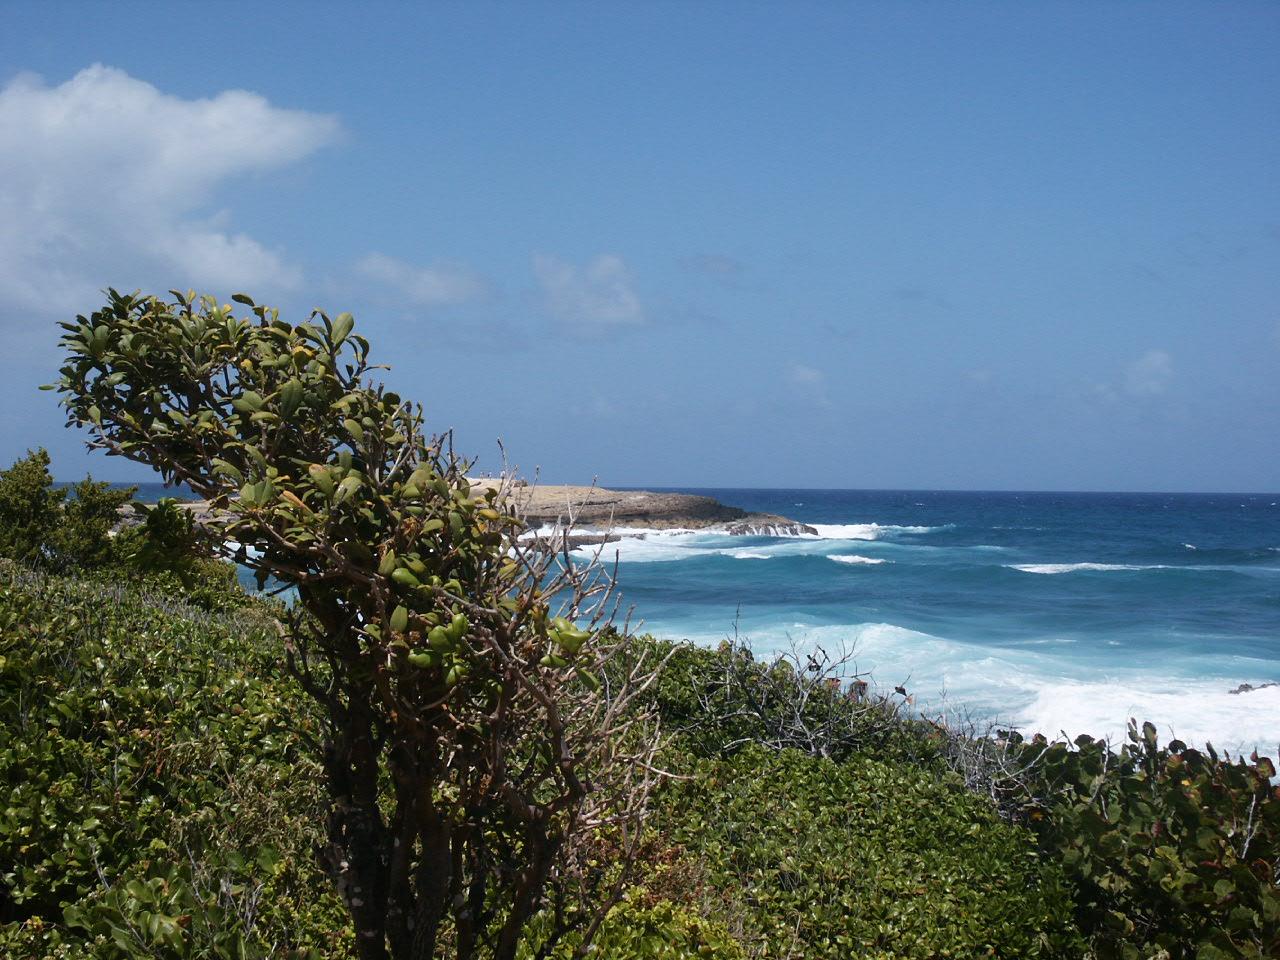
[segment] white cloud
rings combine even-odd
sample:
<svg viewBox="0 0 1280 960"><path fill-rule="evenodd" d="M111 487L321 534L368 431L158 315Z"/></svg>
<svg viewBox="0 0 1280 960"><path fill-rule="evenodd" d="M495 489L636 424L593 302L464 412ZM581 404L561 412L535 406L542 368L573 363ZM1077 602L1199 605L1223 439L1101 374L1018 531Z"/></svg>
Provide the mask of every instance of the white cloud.
<svg viewBox="0 0 1280 960"><path fill-rule="evenodd" d="M1123 386L1127 393L1138 397L1150 397L1164 393L1174 376L1173 358L1164 350L1152 349L1126 367L1123 376Z"/></svg>
<svg viewBox="0 0 1280 960"><path fill-rule="evenodd" d="M541 288L543 307L552 318L583 333L598 333L608 328L635 325L644 322L645 316L641 301L634 289L634 275L621 259L613 255L601 254L582 266L543 253L534 253L531 267Z"/></svg>
<svg viewBox="0 0 1280 960"><path fill-rule="evenodd" d="M796 386L811 387L824 385L826 378L824 373L817 369L803 365L793 360L787 366L784 374L787 381Z"/></svg>
<svg viewBox="0 0 1280 960"><path fill-rule="evenodd" d="M465 302L483 298L488 295L487 285L464 264L456 261L438 260L426 267L417 266L378 252L371 252L355 265L360 275L392 287L402 296L416 305L431 306Z"/></svg>
<svg viewBox="0 0 1280 960"><path fill-rule="evenodd" d="M100 288L154 284L177 287L287 288L300 282L299 270L256 239L227 229L224 215L201 214L219 187L230 179L293 164L339 137L339 126L335 118L275 107L257 93L229 90L207 99L183 100L114 68L96 64L54 88L35 75L18 76L0 90L0 307L53 313L79 309L96 302Z"/></svg>
<svg viewBox="0 0 1280 960"><path fill-rule="evenodd" d="M726 256L715 254L700 254L681 261L685 268L691 271L721 278L733 277L742 274L744 267L740 261Z"/></svg>
<svg viewBox="0 0 1280 960"><path fill-rule="evenodd" d="M783 379L795 393L822 408L828 408L832 406L827 385L827 378L823 371L791 360L783 370Z"/></svg>

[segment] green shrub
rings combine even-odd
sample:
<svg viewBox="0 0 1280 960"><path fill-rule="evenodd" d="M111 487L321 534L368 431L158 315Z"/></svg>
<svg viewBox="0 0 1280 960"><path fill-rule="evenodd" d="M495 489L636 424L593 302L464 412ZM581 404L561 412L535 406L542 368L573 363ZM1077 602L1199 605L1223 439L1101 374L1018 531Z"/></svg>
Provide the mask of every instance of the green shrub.
<svg viewBox="0 0 1280 960"><path fill-rule="evenodd" d="M46 565L49 555L50 540L62 518L62 503L67 491L55 488L48 469L50 461L48 453L41 448L17 461L9 468L0 472L0 556L28 564Z"/></svg>
<svg viewBox="0 0 1280 960"><path fill-rule="evenodd" d="M666 660L666 668L645 695L667 731L676 734L683 749L704 757L718 756L751 742L778 749L791 748L813 755L842 761L863 753L930 764L938 758L938 751L930 737L933 728L900 711L901 701L872 694L857 697L850 695L851 680L844 660L819 650L758 661L746 645L727 641L714 649L646 637L642 640L652 655Z"/></svg>
<svg viewBox="0 0 1280 960"><path fill-rule="evenodd" d="M180 507L177 499L165 497L149 508L146 504L135 504L134 508L142 515L143 523L129 531L127 556L132 566L141 573L173 573L181 576L190 568L198 556L199 534L191 512Z"/></svg>
<svg viewBox="0 0 1280 960"><path fill-rule="evenodd" d="M0 809L0 955L16 957L171 958L338 956L351 946L344 911L313 863L317 813L324 806L317 767L305 757L298 737L316 733L317 723L290 682L270 678L280 645L269 620L250 612L218 617L161 595L99 580L71 581L0 562L0 786L6 798Z"/></svg>
<svg viewBox="0 0 1280 960"><path fill-rule="evenodd" d="M112 490L110 483L93 481L91 476L70 487L71 498L67 500L68 489L56 488L48 469L50 458L42 447L0 473L0 556L32 566L54 570L101 568L120 561L123 557L110 533L119 522L119 507L131 501L136 489Z"/></svg>
<svg viewBox="0 0 1280 960"><path fill-rule="evenodd" d="M690 764L685 771L698 775L664 792L664 827L689 860L706 864L706 879L694 896L744 928L743 939L765 957L847 958L853 956L896 957L1067 957L1080 955L1080 939L1071 920L1071 894L1058 868L1038 855L1030 832L1000 821L991 806L950 779L941 782L920 767L859 757L842 763L751 746L727 759Z"/></svg>
<svg viewBox="0 0 1280 960"><path fill-rule="evenodd" d="M48 543L54 566L58 569L92 569L112 564L121 558L110 531L119 523L119 508L132 500L137 487L113 491L108 482L94 482L91 476L71 487L72 497L65 503L60 520L48 536Z"/></svg>
<svg viewBox="0 0 1280 960"><path fill-rule="evenodd" d="M1271 781L1276 771L1270 760L1256 757L1252 763L1221 757L1210 747L1202 753L1177 740L1160 749L1152 724L1130 725L1128 742L1115 752L1104 742L1082 735L1073 745L1036 740L1012 745L1026 759L1021 776L1003 782L1006 802L1037 831L1044 854L1059 859L1074 887L1079 921L1096 956L1105 960L1158 956L1205 959L1280 957L1280 799Z"/></svg>
<svg viewBox="0 0 1280 960"><path fill-rule="evenodd" d="M641 895L619 903L607 914L592 942L593 955L617 960L747 960L747 955L721 922L705 918L690 906L665 899L649 903ZM570 936L549 955L554 960L569 960L579 938ZM520 960L529 960L533 955L530 943L526 941L519 955Z"/></svg>

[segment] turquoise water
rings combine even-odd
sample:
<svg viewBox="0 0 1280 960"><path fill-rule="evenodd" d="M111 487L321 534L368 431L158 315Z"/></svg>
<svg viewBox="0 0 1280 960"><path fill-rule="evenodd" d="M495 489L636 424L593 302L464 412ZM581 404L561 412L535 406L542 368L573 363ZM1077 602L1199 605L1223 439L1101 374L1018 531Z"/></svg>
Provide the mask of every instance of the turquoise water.
<svg viewBox="0 0 1280 960"><path fill-rule="evenodd" d="M904 684L923 713L1017 726L1025 731L1120 737L1129 717L1156 722L1163 734L1236 752L1258 750L1274 755L1280 740L1280 686L1232 695L1238 685L1280 682L1280 495L1090 494L808 490L686 489L753 511L780 514L816 526L820 537L731 537L715 534L642 532L604 548L603 559L617 559L622 599L647 632L713 646L736 632L762 654L819 644L829 651L852 651L857 668L883 689ZM139 500L174 494L156 483L139 489Z"/></svg>
<svg viewBox="0 0 1280 960"><path fill-rule="evenodd" d="M1163 734L1234 751L1275 751L1280 738L1280 687L1230 694L1238 685L1280 681L1280 495L1180 495L689 489L750 510L780 514L817 526L819 538L731 537L706 533L646 534L606 546L603 558L617 561L622 600L654 635L714 644L738 631L760 654L813 645L854 652L857 667L881 687L906 686L922 712L1011 724L1029 732L1122 736L1128 717L1156 722Z"/></svg>

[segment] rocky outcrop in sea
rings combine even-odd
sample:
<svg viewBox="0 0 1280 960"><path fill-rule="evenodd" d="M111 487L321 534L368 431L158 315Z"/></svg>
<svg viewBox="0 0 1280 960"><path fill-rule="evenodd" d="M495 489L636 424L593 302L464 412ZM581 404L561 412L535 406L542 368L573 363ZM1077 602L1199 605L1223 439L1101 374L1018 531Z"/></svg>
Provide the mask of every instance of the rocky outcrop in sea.
<svg viewBox="0 0 1280 960"><path fill-rule="evenodd" d="M779 515L752 513L707 496L653 491L618 491L596 487L515 485L507 492L529 531L552 529L569 531L570 547L603 543L619 539L618 530L695 530L718 531L737 536L818 536L815 528ZM181 503L183 508L191 511L197 524L207 523L217 515L204 500ZM121 508L121 525L130 527L141 522L141 516L130 504ZM563 547L564 537L544 535L534 539L546 540L548 546ZM498 480L472 479L473 489L498 484Z"/></svg>

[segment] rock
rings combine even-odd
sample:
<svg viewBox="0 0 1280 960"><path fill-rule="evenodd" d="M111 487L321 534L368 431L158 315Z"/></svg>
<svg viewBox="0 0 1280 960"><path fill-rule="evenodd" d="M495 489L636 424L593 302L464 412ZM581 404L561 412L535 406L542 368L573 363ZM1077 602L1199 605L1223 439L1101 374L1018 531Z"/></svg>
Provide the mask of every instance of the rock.
<svg viewBox="0 0 1280 960"><path fill-rule="evenodd" d="M567 486L522 486L517 480L508 493L527 528L534 530L544 526L573 528L587 531L570 535L570 549L610 542L621 538L615 531L621 528L719 530L731 535L792 536L818 536L814 528L778 515L754 514L707 496L649 491L618 491L595 487ZM181 507L192 512L195 522L202 525L217 519L220 512L211 510L207 501L180 502ZM120 508L121 527L136 526L142 522L141 514L130 504ZM500 483L495 479L471 479L473 491ZM539 537L544 548L560 549L564 543L558 538Z"/></svg>
<svg viewBox="0 0 1280 960"><path fill-rule="evenodd" d="M811 526L776 515L760 514L751 514L745 519L725 525L724 530L728 535L789 537L818 536L818 531Z"/></svg>
<svg viewBox="0 0 1280 960"><path fill-rule="evenodd" d="M529 527L547 525L602 528L640 527L654 529L686 528L697 529L747 518L747 511L723 505L711 497L646 491L616 491L592 487L550 486L532 486L512 490L509 495Z"/></svg>
<svg viewBox="0 0 1280 960"><path fill-rule="evenodd" d="M616 534L569 534L561 536L554 535L546 536L536 536L524 541L540 551L553 551L558 552L565 549L574 550L584 546L595 546L620 541L623 536Z"/></svg>
<svg viewBox="0 0 1280 960"><path fill-rule="evenodd" d="M219 511L211 509L208 501L200 500L178 501L179 507L191 513L194 521L198 525L203 526L219 518L226 511ZM118 530L140 526L144 522L142 513L136 507L134 503L126 503L119 508L119 522L114 529Z"/></svg>
<svg viewBox="0 0 1280 960"><path fill-rule="evenodd" d="M1238 694L1251 692L1272 687L1280 686L1280 682L1267 682L1257 686L1247 683L1243 683L1233 690L1228 691L1229 694Z"/></svg>
<svg viewBox="0 0 1280 960"><path fill-rule="evenodd" d="M621 528L670 529L721 529L732 535L817 536L813 528L776 515L752 514L740 508L728 506L708 496L650 491L618 491L595 487L551 486L531 486L512 490L509 494L528 527L557 526L609 531ZM494 482L479 480L476 486Z"/></svg>

